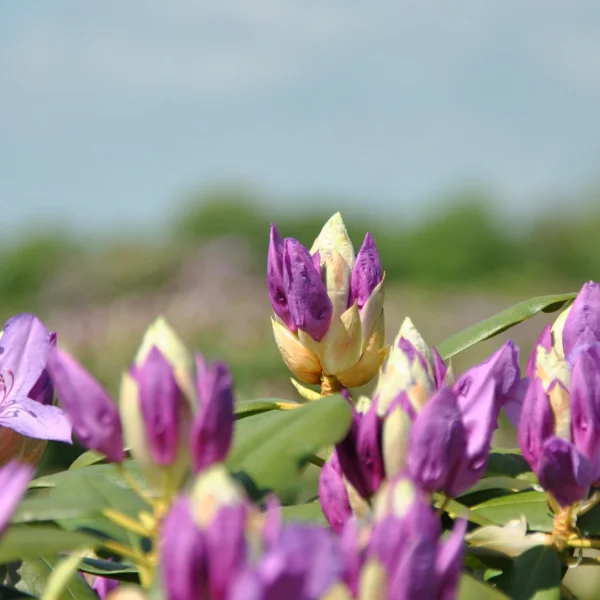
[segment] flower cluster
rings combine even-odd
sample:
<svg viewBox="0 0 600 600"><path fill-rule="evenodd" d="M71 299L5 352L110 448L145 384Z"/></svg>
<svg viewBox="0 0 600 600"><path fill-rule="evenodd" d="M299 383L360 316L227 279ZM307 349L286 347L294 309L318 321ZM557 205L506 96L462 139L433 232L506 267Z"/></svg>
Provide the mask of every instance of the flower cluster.
<svg viewBox="0 0 600 600"><path fill-rule="evenodd" d="M310 384L321 383L323 394L339 391L341 387L358 387L370 381L376 374L386 354L384 343L384 277L375 243L371 235L367 234L357 256L340 214L336 213L325 225L310 250L293 238L282 239L275 225L271 225L267 272L269 297L276 316L272 321L276 343L288 367L300 381ZM305 389L298 384L301 393Z"/></svg>

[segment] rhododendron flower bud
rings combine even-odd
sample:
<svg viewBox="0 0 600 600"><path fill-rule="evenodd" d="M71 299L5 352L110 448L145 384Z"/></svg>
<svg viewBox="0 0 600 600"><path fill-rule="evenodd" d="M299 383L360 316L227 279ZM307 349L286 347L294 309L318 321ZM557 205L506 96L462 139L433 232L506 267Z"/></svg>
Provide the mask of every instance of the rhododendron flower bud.
<svg viewBox="0 0 600 600"><path fill-rule="evenodd" d="M216 462L223 461L226 457L230 447L233 434L234 410L233 381L228 368L224 363L216 363L208 366L201 355L196 355L197 372L198 412L194 420L191 437L194 470L198 472Z"/></svg>
<svg viewBox="0 0 600 600"><path fill-rule="evenodd" d="M189 376L194 370L188 371L187 351L172 330L162 321L158 321L148 330L134 364L122 378L120 408L126 443L131 448L136 461L140 466L150 487L170 494L179 488L191 465L190 434L196 399L196 387L186 390ZM150 340L156 341L156 345L148 345Z"/></svg>
<svg viewBox="0 0 600 600"><path fill-rule="evenodd" d="M523 454L536 474L541 485L552 494L561 506L567 506L586 498L592 485L600 480L600 342L571 347L568 358L561 358L554 346L549 352L538 346L536 353L536 377L530 380L522 409L519 426L519 440Z"/></svg>
<svg viewBox="0 0 600 600"><path fill-rule="evenodd" d="M73 423L73 431L83 446L106 455L107 459L112 462L120 462L125 458L121 423L117 406L107 392L89 372L68 353L58 348L53 348L48 360L47 369L60 401Z"/></svg>
<svg viewBox="0 0 600 600"><path fill-rule="evenodd" d="M276 318L272 321L276 342L287 366L300 381L311 384L322 383L323 394L337 391L342 387L357 387L365 384L375 376L385 356L383 302L383 274L374 240L370 234L366 236L363 245L356 256L341 216L337 212L325 225L310 250L292 238L282 239L274 224L271 229L267 269L267 279L270 299ZM298 385L300 392L304 394L302 386Z"/></svg>

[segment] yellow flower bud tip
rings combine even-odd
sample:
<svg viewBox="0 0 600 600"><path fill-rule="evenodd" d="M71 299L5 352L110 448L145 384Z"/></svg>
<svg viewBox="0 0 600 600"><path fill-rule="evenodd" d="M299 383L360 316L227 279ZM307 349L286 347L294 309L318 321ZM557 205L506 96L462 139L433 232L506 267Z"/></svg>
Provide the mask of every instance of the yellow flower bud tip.
<svg viewBox="0 0 600 600"><path fill-rule="evenodd" d="M231 476L224 464L214 464L198 475L192 489L191 496L193 517L199 527L204 528L211 522L219 508L223 506L234 506L244 502L246 498L244 490Z"/></svg>
<svg viewBox="0 0 600 600"><path fill-rule="evenodd" d="M311 248L310 253L314 255L318 251L320 255L321 264L323 265L334 249L342 256L344 260L351 269L354 265L355 255L353 246L340 213L337 212L326 222Z"/></svg>
<svg viewBox="0 0 600 600"><path fill-rule="evenodd" d="M145 594L140 587L134 586L125 585L121 585L118 589L112 591L107 595L106 600L148 600Z"/></svg>
<svg viewBox="0 0 600 600"><path fill-rule="evenodd" d="M402 479L393 485L392 494L392 512L399 518L404 517L409 511L416 498L416 491L414 485L409 479Z"/></svg>

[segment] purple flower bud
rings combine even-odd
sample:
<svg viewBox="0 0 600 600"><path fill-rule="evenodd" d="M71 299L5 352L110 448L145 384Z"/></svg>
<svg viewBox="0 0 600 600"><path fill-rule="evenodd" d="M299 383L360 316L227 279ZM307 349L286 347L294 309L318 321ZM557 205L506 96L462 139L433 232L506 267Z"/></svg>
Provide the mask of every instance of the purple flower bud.
<svg viewBox="0 0 600 600"><path fill-rule="evenodd" d="M230 447L233 433L234 409L233 382L227 365L223 363L216 363L208 367L201 355L196 355L197 373L197 385L199 400L199 410L192 427L192 453L195 473L217 462L223 461L227 455Z"/></svg>
<svg viewBox="0 0 600 600"><path fill-rule="evenodd" d="M269 297L275 314L279 317L288 328L292 329L294 325L290 314L284 281L283 262L283 253L284 243L274 223L271 223L267 268L267 281Z"/></svg>
<svg viewBox="0 0 600 600"><path fill-rule="evenodd" d="M451 389L445 386L429 400L419 414L411 429L408 459L408 469L414 481L424 490L431 493L441 490L454 497L469 487L470 479L465 486L457 476L461 462L465 461L466 441L466 434L455 397Z"/></svg>
<svg viewBox="0 0 600 600"><path fill-rule="evenodd" d="M283 263L284 279L284 287L293 326L292 331L302 330L319 343L329 329L333 310L333 306L319 272L315 268L312 257L306 248L294 239L288 238L284 241Z"/></svg>
<svg viewBox="0 0 600 600"><path fill-rule="evenodd" d="M594 482L600 477L600 358L595 347L591 347L586 351L582 351L579 355L572 372L570 397L571 405L571 426L573 441L578 450L591 461L595 468Z"/></svg>
<svg viewBox="0 0 600 600"><path fill-rule="evenodd" d="M13 514L26 491L32 476L35 469L32 465L25 464L13 460L0 468L0 536L8 525Z"/></svg>
<svg viewBox="0 0 600 600"><path fill-rule="evenodd" d="M433 360L433 368L436 386L439 390L444 384L448 370L448 368L446 364L439 353L436 348L432 348Z"/></svg>
<svg viewBox="0 0 600 600"><path fill-rule="evenodd" d="M518 431L519 442L523 456L527 461L536 473L541 458L545 441L554 435L554 417L548 397L544 389L543 383L537 378L530 381L523 405Z"/></svg>
<svg viewBox="0 0 600 600"><path fill-rule="evenodd" d="M122 429L117 407L103 387L67 352L54 348L48 357L47 370L61 404L67 413L73 424L73 431L82 444L87 448L92 449L106 455L110 462L120 462L125 458Z"/></svg>
<svg viewBox="0 0 600 600"><path fill-rule="evenodd" d="M176 382L172 367L158 348L154 346L149 352L143 365L132 367L132 375L138 384L140 406L151 456L155 463L162 466L168 466L174 462L177 455L180 412L180 404L186 401Z"/></svg>
<svg viewBox="0 0 600 600"><path fill-rule="evenodd" d="M593 480L594 468L591 462L568 441L557 437L550 437L544 444L541 457L538 465L537 474L539 482L546 491L550 492L561 506L565 507L586 498Z"/></svg>
<svg viewBox="0 0 600 600"><path fill-rule="evenodd" d="M552 348L552 325L548 323L542 331L536 342L530 355L526 367L526 376L531 378L536 376L537 366L536 364L537 360L538 348L541 347L549 352Z"/></svg>
<svg viewBox="0 0 600 600"><path fill-rule="evenodd" d="M462 462L460 472L456 474L464 486L474 485L482 476L486 467L493 432L498 426L499 413L506 400L513 394L520 381L520 371L518 359L518 349L510 339L487 360L466 372L457 382L454 388L466 433L467 439L466 461Z"/></svg>
<svg viewBox="0 0 600 600"><path fill-rule="evenodd" d="M566 319L562 333L562 338L564 353L567 358L577 346L584 344L589 344L600 341L600 284L591 281L583 285L583 286L574 302Z"/></svg>
<svg viewBox="0 0 600 600"><path fill-rule="evenodd" d="M360 310L364 305L377 285L382 281L383 273L376 245L371 233L367 233L358 254L352 271L348 307L350 307L356 300L358 304Z"/></svg>
<svg viewBox="0 0 600 600"><path fill-rule="evenodd" d="M353 408L353 422L350 430L344 439L336 445L336 452L342 472L349 482L357 491L360 496L367 500L376 492L380 485L384 475L384 469L382 451L382 418L377 415L377 406L375 400L365 414L360 413Z"/></svg>
<svg viewBox="0 0 600 600"><path fill-rule="evenodd" d="M117 589L119 586L119 580L110 579L103 577L96 577L92 586L92 588L96 593L100 600L105 600L110 592Z"/></svg>
<svg viewBox="0 0 600 600"><path fill-rule="evenodd" d="M207 567L208 553L206 540L203 534L196 526L192 518L188 497L181 497L173 506L162 524L161 539L162 544L160 550L161 558L160 563L162 570L162 581L168 600L188 600L192 598L199 598L208 597L208 586Z"/></svg>
<svg viewBox="0 0 600 600"><path fill-rule="evenodd" d="M322 467L319 479L319 497L322 510L334 532L340 534L352 516L352 511L338 458L335 450L328 462Z"/></svg>
<svg viewBox="0 0 600 600"><path fill-rule="evenodd" d="M452 600L457 597L457 590L463 563L465 545L464 540L467 529L468 521L465 519L460 519L455 522L451 533L444 542L440 544L436 561L436 572L438 576L438 590L437 597L441 600Z"/></svg>

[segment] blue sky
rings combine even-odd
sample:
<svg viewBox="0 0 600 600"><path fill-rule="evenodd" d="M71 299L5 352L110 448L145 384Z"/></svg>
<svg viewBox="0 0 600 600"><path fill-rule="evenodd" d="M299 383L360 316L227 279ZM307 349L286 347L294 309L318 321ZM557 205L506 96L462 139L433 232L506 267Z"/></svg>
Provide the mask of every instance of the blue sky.
<svg viewBox="0 0 600 600"><path fill-rule="evenodd" d="M600 128L600 4L595 0L456 0L399 0L368 3L356 0L280 0L160 1L3 0L0 4L0 203L4 232L50 221L86 231L159 228L176 208L184 191L229 178L248 181L271 193L272 201L298 209L292 198L305 194L349 197L344 208L358 210L368 205L350 199L369 199L368 209L410 220L436 208L442 194L471 184L494 191L500 206L520 218L548 208L542 202L599 182Z"/></svg>

